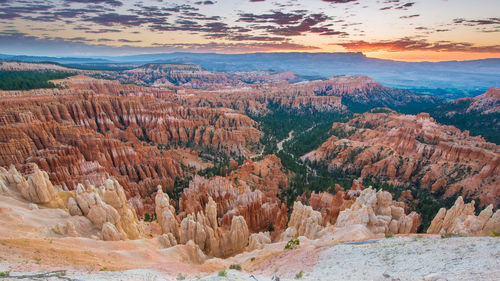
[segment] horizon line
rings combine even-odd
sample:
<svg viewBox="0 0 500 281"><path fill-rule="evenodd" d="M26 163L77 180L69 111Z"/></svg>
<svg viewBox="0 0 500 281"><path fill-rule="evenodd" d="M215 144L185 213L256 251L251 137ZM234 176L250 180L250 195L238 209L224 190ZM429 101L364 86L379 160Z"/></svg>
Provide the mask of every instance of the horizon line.
<svg viewBox="0 0 500 281"><path fill-rule="evenodd" d="M143 53L119 55L114 56L112 55L90 55L86 56L72 55L57 56L45 55L21 54L16 54L0 53L0 55L7 56L13 56L38 57L42 58L42 57L58 59L77 58L111 58L128 57L137 56L156 55L184 53L189 54L200 54L223 55L232 56L230 55L275 54L359 54L366 58L371 59L390 61L398 62L415 63L423 63L456 62L479 61L485 60L500 59L500 57L491 57L478 59L450 60L439 60L435 61L425 60L402 60L385 58L381 58L369 56L362 52L325 52L303 51L280 51L258 52L240 52L230 53L208 52L182 51L177 51L173 52L165 52ZM4 60L8 59L0 59L0 61Z"/></svg>

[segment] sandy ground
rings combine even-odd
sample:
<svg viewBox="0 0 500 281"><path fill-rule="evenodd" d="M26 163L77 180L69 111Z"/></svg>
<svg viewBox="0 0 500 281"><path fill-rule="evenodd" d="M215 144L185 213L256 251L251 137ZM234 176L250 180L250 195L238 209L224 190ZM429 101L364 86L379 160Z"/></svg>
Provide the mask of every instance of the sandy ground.
<svg viewBox="0 0 500 281"><path fill-rule="evenodd" d="M301 280L500 280L500 237L464 237L442 238L436 235L425 235L401 236L393 238L380 238L359 244L343 243L335 240L367 239L360 232L352 231L343 233L339 231L325 239L311 241L301 237L300 248L293 250L284 250L285 242L266 245L264 249L245 252L227 259L211 258L200 264L195 263L184 244L163 250L156 238L122 241L103 241L80 237L63 237L50 230L58 222L75 219L62 210L43 208L30 210L28 202L13 194L9 196L0 195L0 280L17 280L12 278L2 278L2 272L10 271L11 275L33 274L58 270L66 270L66 277L78 280L175 280L184 278L188 280L271 280L272 276L277 276L282 280L296 280L296 275L302 272ZM242 266L243 271L227 270L225 276L219 276L218 271L229 268L233 263ZM36 280L62 280L54 277Z"/></svg>
<svg viewBox="0 0 500 281"><path fill-rule="evenodd" d="M226 276L219 276L219 271L215 270L211 273L201 271L196 273L183 267L171 268L170 273L156 269L137 269L121 271L97 271L68 270L66 277L81 280L177 280L181 275L188 280L271 280L273 275L280 277L280 280L297 280L296 276L301 270L304 276L299 280L500 280L500 238L488 237L458 237L454 238L424 237L420 238L415 236L381 239L373 243L357 244L345 244L341 243L318 247L314 246L317 241L306 242L305 245L295 250L279 251L272 245L263 250L243 254L230 258L226 262L242 262L243 271L226 270ZM26 274L18 272L24 267L10 262L1 262L0 271L12 270L11 275ZM246 261L252 256L259 260L253 267ZM177 275L171 272L178 270ZM41 270L31 271L35 273Z"/></svg>

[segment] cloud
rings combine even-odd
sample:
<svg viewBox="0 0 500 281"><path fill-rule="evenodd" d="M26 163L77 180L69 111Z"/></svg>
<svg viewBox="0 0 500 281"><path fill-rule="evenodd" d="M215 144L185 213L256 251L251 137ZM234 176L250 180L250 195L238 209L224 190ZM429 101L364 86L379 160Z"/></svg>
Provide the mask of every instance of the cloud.
<svg viewBox="0 0 500 281"><path fill-rule="evenodd" d="M263 42L245 43L241 42L231 43L212 42L206 43L193 43L161 44L157 43L150 47L124 46L113 46L102 44L104 42L112 42L112 39L103 38L89 42L93 39L78 38L78 37L68 39L57 37L38 38L15 30L4 30L0 32L0 53L20 54L35 53L38 55L60 56L61 54L70 55L118 55L182 51L187 52L221 52L232 53L283 51L297 51L318 50L318 47L298 44L289 42Z"/></svg>
<svg viewBox="0 0 500 281"><path fill-rule="evenodd" d="M212 1L197 1L199 2L195 2L194 4L199 5L212 5L216 3Z"/></svg>
<svg viewBox="0 0 500 281"><path fill-rule="evenodd" d="M457 18L453 20L453 24L456 25L462 25L472 27L476 27L475 29L480 32L489 33L491 33L500 32L500 18L475 19L473 19Z"/></svg>
<svg viewBox="0 0 500 281"><path fill-rule="evenodd" d="M49 10L55 7L53 5L31 4L26 4L22 6L6 6L1 8L0 13L0 19L4 19L11 20L18 18L20 18L27 15L32 15L45 11L51 11Z"/></svg>
<svg viewBox="0 0 500 281"><path fill-rule="evenodd" d="M123 39L119 39L118 42L127 43L139 43L143 41L140 40L135 40Z"/></svg>
<svg viewBox="0 0 500 281"><path fill-rule="evenodd" d="M399 17L402 19L408 19L417 17L421 16L418 14L413 14L415 15L401 16Z"/></svg>
<svg viewBox="0 0 500 281"><path fill-rule="evenodd" d="M440 41L434 42L429 42L424 39L418 40L410 38L401 38L403 39L388 41L378 41L372 42L362 41L353 41L345 43L339 43L333 45L339 45L350 51L363 51L367 52L380 51L396 52L409 51L425 51L448 52L466 52L489 53L500 53L500 45L481 46L477 46L471 43L461 42Z"/></svg>
<svg viewBox="0 0 500 281"><path fill-rule="evenodd" d="M240 18L237 20L240 22L253 23L252 28L258 30L263 30L269 34L281 36L298 36L307 33L316 33L322 35L340 35L344 36L348 33L337 31L331 28L332 24L326 23L332 19L332 18L322 13L308 14L302 10L289 13L285 13L278 11L271 11L271 13L261 14L243 13L239 14Z"/></svg>
<svg viewBox="0 0 500 281"><path fill-rule="evenodd" d="M91 33L95 34L106 33L113 33L122 32L122 30L117 29L101 28L103 29L91 30L86 30L85 33Z"/></svg>
<svg viewBox="0 0 500 281"><path fill-rule="evenodd" d="M103 26L113 26L117 25L128 26L139 26L146 23L150 22L150 19L143 18L136 15L126 15L115 13L107 13L105 14L100 14L93 17L87 18L87 20Z"/></svg>
<svg viewBox="0 0 500 281"><path fill-rule="evenodd" d="M296 24L305 17L304 12L289 13L285 13L278 11L271 11L271 13L265 14L260 14L260 15L249 13L245 13L239 14L240 17L238 21L242 22L253 23L274 23L279 25L283 25Z"/></svg>
<svg viewBox="0 0 500 281"><path fill-rule="evenodd" d="M469 20L461 18L458 18L453 20L453 23L458 24L462 24L470 26L487 25L500 25L500 18L493 18L474 20Z"/></svg>
<svg viewBox="0 0 500 281"><path fill-rule="evenodd" d="M115 0L65 0L65 2L72 3L92 4L106 4L110 5L114 7L118 7L123 6L123 3L119 1Z"/></svg>
<svg viewBox="0 0 500 281"><path fill-rule="evenodd" d="M395 7L395 9L404 10L406 10L411 7L416 3L414 2L410 2L406 3L402 5Z"/></svg>
<svg viewBox="0 0 500 281"><path fill-rule="evenodd" d="M339 4L347 3L352 2L356 2L359 0L321 0L324 2Z"/></svg>

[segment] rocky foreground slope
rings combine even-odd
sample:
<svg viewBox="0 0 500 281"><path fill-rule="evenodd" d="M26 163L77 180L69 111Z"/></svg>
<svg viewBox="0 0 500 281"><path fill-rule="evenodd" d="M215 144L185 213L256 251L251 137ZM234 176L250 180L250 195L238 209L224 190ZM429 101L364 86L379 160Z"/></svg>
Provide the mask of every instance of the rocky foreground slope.
<svg viewBox="0 0 500 281"><path fill-rule="evenodd" d="M184 219L178 229L180 238L185 239L202 229L206 230L206 240L199 239L199 234L193 237L198 240L175 245L175 235L155 234L153 238L142 237L133 240L109 241L107 231L118 234L120 225L112 220L115 216L109 214L116 212L122 222L126 213L122 210L132 210L129 205L121 200L120 187L110 181L107 187L83 191L80 195L54 190L46 180L46 174L37 170L25 183L15 171L1 171L0 190L0 272L14 276L40 274L55 270L66 270L61 274L66 278L86 280L175 280L182 278L193 280L251 280L251 275L260 280L271 280L271 276L278 276L282 280L295 280L300 273L303 280L385 280L389 278L403 280L496 280L500 275L497 266L500 256L498 237L475 237L443 238L439 236L425 235L402 236L397 238L384 238L380 236L369 236L365 225L335 230L314 240L300 235L299 245L289 250L285 249L288 240L271 243L265 237L265 233L258 238L254 235L250 235L248 250L226 259L212 258L203 253L199 246L203 240L206 248L224 240L224 250L229 245L244 245L245 230L235 226L241 224L233 219L232 228L224 231L215 218L218 204L211 200L206 206L206 210ZM369 218L375 215L378 221L385 216L370 213L388 203L386 192L380 191L373 197L374 191L367 189L358 198L377 198L376 204L362 206ZM163 192L157 193L159 213L157 218L169 218L168 213L172 211L168 198ZM298 207L294 209L293 221L297 221L298 214L314 214L301 223L306 226L321 222L321 215ZM64 201L64 194L70 200L82 196L69 210L57 205ZM139 225L143 230L157 232L158 224L139 221ZM48 203L30 204L27 198L45 201L50 198ZM228 270L231 265L239 265L243 271ZM341 241L364 240L369 238L377 238L363 242L345 243ZM101 230L96 226L102 219L107 219ZM90 203L90 211L84 216L86 203ZM226 269L225 277L220 277L222 269ZM163 229L164 221L158 219ZM79 210L81 214L69 214ZM227 242L243 241L233 244ZM251 247L252 243L260 247ZM87 201L82 198L96 200Z"/></svg>
<svg viewBox="0 0 500 281"><path fill-rule="evenodd" d="M316 150L303 156L304 160L328 165L329 169L339 169L356 173L363 177L372 177L386 180L397 185L405 185L414 184L421 188L426 188L434 193L441 192L447 197L454 195L462 195L466 198L479 200L479 206L485 206L492 203L496 209L500 204L500 147L492 143L487 143L482 137L470 137L467 131L461 131L451 126L440 125L427 114L409 115L399 114L385 109L378 113L366 113L359 115L345 123L334 123L331 130L332 136Z"/></svg>

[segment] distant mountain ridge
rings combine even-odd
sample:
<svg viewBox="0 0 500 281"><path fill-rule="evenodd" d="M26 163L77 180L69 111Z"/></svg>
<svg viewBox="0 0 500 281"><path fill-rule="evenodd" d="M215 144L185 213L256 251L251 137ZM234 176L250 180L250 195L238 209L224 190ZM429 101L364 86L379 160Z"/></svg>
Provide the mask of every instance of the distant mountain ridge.
<svg viewBox="0 0 500 281"><path fill-rule="evenodd" d="M363 75L371 77L385 86L389 87L405 89L420 93L436 94L451 99L478 95L496 84L500 79L500 58L464 61L422 62L407 62L370 58L361 53L259 53L237 54L197 53L188 53L179 52L175 53L146 54L125 56L67 57L54 58L48 57L18 56L0 55L0 59L27 61L50 61L65 64L97 65L102 64L126 64L138 66L149 63L194 63L209 71L262 71L279 72L290 71L306 79L322 79L340 75Z"/></svg>

